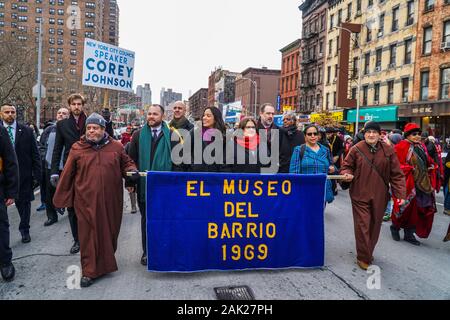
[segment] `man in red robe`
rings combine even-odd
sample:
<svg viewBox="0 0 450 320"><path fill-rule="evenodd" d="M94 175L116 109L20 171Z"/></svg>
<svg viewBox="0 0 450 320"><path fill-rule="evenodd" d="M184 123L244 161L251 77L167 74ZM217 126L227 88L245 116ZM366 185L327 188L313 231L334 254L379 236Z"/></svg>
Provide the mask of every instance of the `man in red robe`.
<svg viewBox="0 0 450 320"><path fill-rule="evenodd" d="M392 236L395 241L400 241L399 229L404 229L404 240L414 245L421 245L414 235L414 231L421 238L427 238L431 232L434 215L436 211L435 195L434 194L436 186L433 182L437 182L432 177L435 175L436 165L428 154L427 149L421 142L421 129L416 123L410 123L405 126L404 133L405 139L395 146L396 153L400 162L401 168L405 175L407 192L406 203L401 206L396 205L394 200L394 206L391 230Z"/></svg>
<svg viewBox="0 0 450 320"><path fill-rule="evenodd" d="M117 244L123 213L123 179L129 171L137 172L136 166L126 154L121 143L116 141L105 132L106 120L95 112L86 121L86 135L82 137L80 141L74 144L72 148L57 187L54 199L54 204L56 208L74 207L78 220L80 248L82 272L81 287L87 287L93 284L95 279L118 270L114 254L117 249Z"/></svg>

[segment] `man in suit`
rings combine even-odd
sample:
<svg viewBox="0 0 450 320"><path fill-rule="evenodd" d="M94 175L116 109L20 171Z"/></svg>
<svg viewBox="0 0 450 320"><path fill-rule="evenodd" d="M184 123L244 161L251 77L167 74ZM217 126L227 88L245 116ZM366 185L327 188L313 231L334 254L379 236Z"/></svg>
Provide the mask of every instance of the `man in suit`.
<svg viewBox="0 0 450 320"><path fill-rule="evenodd" d="M54 188L56 188L60 175L60 165L61 159L63 156L63 164L65 165L70 151L74 143L78 142L85 132L85 124L87 117L83 110L86 101L84 97L79 94L71 94L68 99L68 104L70 113L69 118L58 122L56 126L56 133L51 165L51 173L50 182ZM80 252L80 247L78 235L78 224L74 208L67 208L71 230L74 242L70 250L71 255Z"/></svg>
<svg viewBox="0 0 450 320"><path fill-rule="evenodd" d="M41 161L36 139L33 131L30 127L17 123L16 118L16 108L12 105L2 105L1 112L4 126L8 132L8 136L14 147L19 166L19 174L20 180L18 197L15 201L20 217L20 221L19 230L21 234L23 243L27 243L31 242L30 231L31 201L34 201L34 190L33 192L34 181L38 181L41 177Z"/></svg>
<svg viewBox="0 0 450 320"><path fill-rule="evenodd" d="M6 208L14 203L14 199L18 197L19 185L19 169L17 159L8 132L4 127L0 126L0 270L3 279L8 282L13 280L15 275L15 269L12 263L12 251L10 247L10 241L9 222Z"/></svg>

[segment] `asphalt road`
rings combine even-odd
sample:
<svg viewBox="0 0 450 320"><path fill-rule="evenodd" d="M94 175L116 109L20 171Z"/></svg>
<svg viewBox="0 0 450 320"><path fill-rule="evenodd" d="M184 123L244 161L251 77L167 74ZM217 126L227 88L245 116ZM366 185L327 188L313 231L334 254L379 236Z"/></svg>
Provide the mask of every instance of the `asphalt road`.
<svg viewBox="0 0 450 320"><path fill-rule="evenodd" d="M441 242L450 222L450 217L442 215L443 206L439 204L431 236L426 240L422 240L422 246L416 247L405 242L396 242L391 239L388 222L383 224L379 243L375 252L375 263L380 269L380 282L370 282L380 284L379 288L369 289L367 283L371 275L359 269L355 262L355 248L351 208L347 192L341 191L335 202L326 209L326 266L318 270L290 270L270 271L214 272L191 274L156 274L147 272L139 262L141 256L140 241L140 214L131 215L127 200L119 242L119 248L116 255L120 271L103 278L87 289L73 289L73 272L70 268L79 267L79 255L70 256L69 251L72 243L67 214L57 224L48 228L42 227L46 219L45 213L36 213L35 208L39 203L35 200L32 207L31 231L32 243L24 245L20 241L18 214L14 207L9 209L11 229L11 241L16 269L16 279L10 283L0 282L0 299L44 299L78 299L99 300L103 299L210 300L215 299L214 287L237 285L247 285L251 287L257 299L268 300L329 299L388 299L450 299L450 243ZM442 193L438 197L438 203L443 204Z"/></svg>

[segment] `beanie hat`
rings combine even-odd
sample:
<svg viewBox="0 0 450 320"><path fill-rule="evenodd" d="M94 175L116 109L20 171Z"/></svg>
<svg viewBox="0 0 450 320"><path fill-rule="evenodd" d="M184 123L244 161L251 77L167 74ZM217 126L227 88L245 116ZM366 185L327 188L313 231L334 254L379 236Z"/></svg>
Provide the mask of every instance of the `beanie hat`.
<svg viewBox="0 0 450 320"><path fill-rule="evenodd" d="M87 119L86 122L86 126L90 124L95 124L100 126L104 128L106 127L106 122L104 118L100 115L96 113L92 113Z"/></svg>
<svg viewBox="0 0 450 320"><path fill-rule="evenodd" d="M364 130L365 132L369 130L374 130L381 134L381 127L378 122L372 121L365 123Z"/></svg>
<svg viewBox="0 0 450 320"><path fill-rule="evenodd" d="M349 135L345 135L344 140L345 141L349 140L347 139L351 139L353 138Z"/></svg>
<svg viewBox="0 0 450 320"><path fill-rule="evenodd" d="M396 133L389 135L389 140L395 145L402 141L403 139L402 135L397 133Z"/></svg>
<svg viewBox="0 0 450 320"><path fill-rule="evenodd" d="M415 123L409 123L405 126L404 131L404 136L406 137L410 135L411 133L416 132L420 132L422 131L419 126Z"/></svg>

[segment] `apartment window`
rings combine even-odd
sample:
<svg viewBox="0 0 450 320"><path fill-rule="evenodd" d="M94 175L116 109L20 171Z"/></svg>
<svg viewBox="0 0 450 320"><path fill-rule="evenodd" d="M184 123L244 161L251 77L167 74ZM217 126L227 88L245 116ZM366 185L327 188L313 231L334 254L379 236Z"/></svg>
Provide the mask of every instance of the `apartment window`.
<svg viewBox="0 0 450 320"><path fill-rule="evenodd" d="M322 39L319 43L319 54L323 54L323 41Z"/></svg>
<svg viewBox="0 0 450 320"><path fill-rule="evenodd" d="M356 99L357 92L357 88L352 88L351 93L351 95L352 99Z"/></svg>
<svg viewBox="0 0 450 320"><path fill-rule="evenodd" d="M432 46L432 27L430 26L431 27L424 28L423 45L423 52L422 52L424 55L431 54Z"/></svg>
<svg viewBox="0 0 450 320"><path fill-rule="evenodd" d="M385 19L385 15L384 13L379 16L379 30L378 37L379 37L383 36L384 30L384 23Z"/></svg>
<svg viewBox="0 0 450 320"><path fill-rule="evenodd" d="M338 18L337 25L340 26L342 21L342 9L339 9L338 12Z"/></svg>
<svg viewBox="0 0 450 320"><path fill-rule="evenodd" d="M321 98L320 94L317 94L316 99L316 106L320 106L321 102Z"/></svg>
<svg viewBox="0 0 450 320"><path fill-rule="evenodd" d="M325 27L325 14L322 14L321 16L320 25L320 29L323 31Z"/></svg>
<svg viewBox="0 0 450 320"><path fill-rule="evenodd" d="M382 48L376 50L376 67L375 71L377 72L381 71L382 57Z"/></svg>
<svg viewBox="0 0 450 320"><path fill-rule="evenodd" d="M363 87L363 105L366 106L368 105L368 86L366 85L364 86Z"/></svg>
<svg viewBox="0 0 450 320"><path fill-rule="evenodd" d="M333 29L334 27L334 17L333 13L330 17L330 29Z"/></svg>
<svg viewBox="0 0 450 320"><path fill-rule="evenodd" d="M445 21L444 24L443 41L443 42L448 43L450 42L450 19L449 21Z"/></svg>
<svg viewBox="0 0 450 320"><path fill-rule="evenodd" d="M331 78L331 66L328 66L327 71L327 84L330 84Z"/></svg>
<svg viewBox="0 0 450 320"><path fill-rule="evenodd" d="M394 81L392 80L387 82L388 88L387 102L388 104L392 104L393 103L394 95Z"/></svg>
<svg viewBox="0 0 450 320"><path fill-rule="evenodd" d="M353 72L352 74L353 78L357 78L358 76L358 58L356 57L354 58L353 59Z"/></svg>
<svg viewBox="0 0 450 320"><path fill-rule="evenodd" d="M340 38L341 37L337 36L336 43L336 48L337 46L336 51L336 55L338 55L340 50Z"/></svg>
<svg viewBox="0 0 450 320"><path fill-rule="evenodd" d="M420 100L424 101L427 100L428 100L429 86L429 71L423 71L422 73L421 71L420 88Z"/></svg>
<svg viewBox="0 0 450 320"><path fill-rule="evenodd" d="M365 60L364 73L366 76L369 72L370 60L370 53L366 53L365 56Z"/></svg>
<svg viewBox="0 0 450 320"><path fill-rule="evenodd" d="M407 4L407 19L406 26L412 25L414 22L414 2L413 0L409 0Z"/></svg>
<svg viewBox="0 0 450 320"><path fill-rule="evenodd" d="M450 68L442 68L440 71L440 99L449 99L450 97L449 93L450 85Z"/></svg>
<svg viewBox="0 0 450 320"><path fill-rule="evenodd" d="M398 30L399 25L398 21L399 13L399 7L395 7L397 8L393 8L392 15L392 26L391 31L394 32Z"/></svg>
<svg viewBox="0 0 450 320"><path fill-rule="evenodd" d="M331 94L327 93L326 94L326 109L329 109L329 95Z"/></svg>
<svg viewBox="0 0 450 320"><path fill-rule="evenodd" d="M356 3L357 16L358 15L362 14L361 13L361 0L357 0Z"/></svg>
<svg viewBox="0 0 450 320"><path fill-rule="evenodd" d="M318 70L318 83L321 83L322 81L322 70L324 69L320 68Z"/></svg>
<svg viewBox="0 0 450 320"><path fill-rule="evenodd" d="M375 104L379 103L380 91L380 83L375 83L374 86L374 104Z"/></svg>
<svg viewBox="0 0 450 320"><path fill-rule="evenodd" d="M392 67L396 65L396 52L397 46L396 44L392 44L391 46L390 44L390 66Z"/></svg>
<svg viewBox="0 0 450 320"><path fill-rule="evenodd" d="M335 64L335 71L334 80L336 81L338 76L338 72L339 68L338 69L338 64Z"/></svg>
<svg viewBox="0 0 450 320"><path fill-rule="evenodd" d="M432 0L425 0L425 4L424 11L426 12L434 10L434 2L436 1Z"/></svg>
<svg viewBox="0 0 450 320"><path fill-rule="evenodd" d="M366 28L367 33L366 34L366 42L370 42L372 39L372 32L371 27L370 29L368 25Z"/></svg>
<svg viewBox="0 0 450 320"><path fill-rule="evenodd" d="M405 51L404 64L410 64L412 61L412 40L410 39L406 40L405 41Z"/></svg>
<svg viewBox="0 0 450 320"><path fill-rule="evenodd" d="M337 108L336 107L336 91L334 91L333 94L333 109Z"/></svg>
<svg viewBox="0 0 450 320"><path fill-rule="evenodd" d="M347 16L346 20L348 21L351 20L352 8L352 3L349 3L347 7Z"/></svg>
<svg viewBox="0 0 450 320"><path fill-rule="evenodd" d="M331 40L329 40L329 50L328 55L331 56L332 55L333 41Z"/></svg>
<svg viewBox="0 0 450 320"><path fill-rule="evenodd" d="M409 78L403 78L402 81L402 102L406 102L408 101L409 89Z"/></svg>
<svg viewBox="0 0 450 320"><path fill-rule="evenodd" d="M368 8L369 8L373 6L373 0L368 0Z"/></svg>

